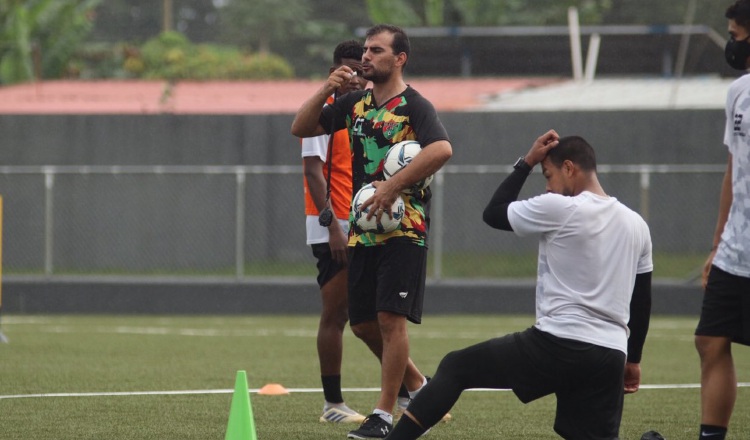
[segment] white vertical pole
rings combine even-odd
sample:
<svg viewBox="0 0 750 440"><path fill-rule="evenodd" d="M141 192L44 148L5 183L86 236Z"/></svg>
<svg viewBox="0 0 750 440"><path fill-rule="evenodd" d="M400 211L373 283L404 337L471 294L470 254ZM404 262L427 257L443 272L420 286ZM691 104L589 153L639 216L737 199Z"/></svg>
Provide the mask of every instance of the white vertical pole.
<svg viewBox="0 0 750 440"><path fill-rule="evenodd" d="M683 75L686 62L689 45L690 36L688 28L692 23L694 19L697 5L695 0L691 0L688 5L685 17L685 30L681 37L675 69L675 80L670 94L669 105L671 107L675 107L678 93L679 83Z"/></svg>
<svg viewBox="0 0 750 440"><path fill-rule="evenodd" d="M582 54L580 32L580 28L577 8L571 6L568 10L568 17L569 31L571 50L571 54L573 70L573 77L577 82L583 79Z"/></svg>
<svg viewBox="0 0 750 440"><path fill-rule="evenodd" d="M600 45L601 38L599 34L592 34L589 44L586 63L585 74L585 78L586 82L591 82L594 78L598 61L598 56Z"/></svg>

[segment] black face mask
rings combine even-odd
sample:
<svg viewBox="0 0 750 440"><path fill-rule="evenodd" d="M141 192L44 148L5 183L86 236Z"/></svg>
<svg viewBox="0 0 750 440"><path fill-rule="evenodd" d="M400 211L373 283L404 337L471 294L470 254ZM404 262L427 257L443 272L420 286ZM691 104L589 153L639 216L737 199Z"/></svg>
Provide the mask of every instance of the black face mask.
<svg viewBox="0 0 750 440"><path fill-rule="evenodd" d="M725 57L728 64L733 68L739 70L747 70L747 60L750 55L750 43L748 43L747 39L738 41L731 37L728 41L725 47Z"/></svg>

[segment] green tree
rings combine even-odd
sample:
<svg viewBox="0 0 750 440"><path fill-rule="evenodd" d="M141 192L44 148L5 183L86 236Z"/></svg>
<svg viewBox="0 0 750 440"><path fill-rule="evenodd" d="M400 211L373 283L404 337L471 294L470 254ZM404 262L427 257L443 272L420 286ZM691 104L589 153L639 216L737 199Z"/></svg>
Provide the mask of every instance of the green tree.
<svg viewBox="0 0 750 440"><path fill-rule="evenodd" d="M196 45L191 43L184 35L175 31L167 31L148 41L125 62L127 68L134 76L149 79L163 79L174 81L187 79L194 80L204 80L219 79L224 80L289 78L293 76L292 68L280 57L269 54L246 54L234 47L213 45L205 43Z"/></svg>
<svg viewBox="0 0 750 440"><path fill-rule="evenodd" d="M227 4L219 10L219 15L222 26L222 35L233 42L255 49L262 53L271 53L272 41L277 40L283 41L296 34L298 30L303 29L311 10L311 0L285 0L282 4L277 0L226 0Z"/></svg>
<svg viewBox="0 0 750 440"><path fill-rule="evenodd" d="M542 25L563 24L567 23L567 9L572 6L577 6L582 22L597 23L601 21L603 13L609 9L613 0L443 0L366 0L368 14L372 23L390 23L406 27L413 26L489 26L512 25Z"/></svg>
<svg viewBox="0 0 750 440"><path fill-rule="evenodd" d="M2 28L0 32L0 83L14 83L32 80L37 76L44 78L59 78L65 74L68 62L87 36L93 25L93 8L102 0L1 0L0 5L0 21Z"/></svg>
<svg viewBox="0 0 750 440"><path fill-rule="evenodd" d="M115 43L123 41L138 44L156 36L163 32L164 12L164 0L105 0L96 9L96 22L89 41ZM205 0L172 0L172 21L174 29L187 36L190 41L199 43L216 41L219 32L218 21L217 1Z"/></svg>

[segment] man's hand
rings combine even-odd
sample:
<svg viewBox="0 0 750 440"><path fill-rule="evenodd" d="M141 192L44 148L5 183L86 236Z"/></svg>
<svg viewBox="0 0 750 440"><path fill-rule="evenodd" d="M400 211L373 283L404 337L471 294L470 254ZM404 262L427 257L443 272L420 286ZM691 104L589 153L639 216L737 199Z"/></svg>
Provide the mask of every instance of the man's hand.
<svg viewBox="0 0 750 440"><path fill-rule="evenodd" d="M713 260L716 254L717 249L712 249L704 264L701 275L702 285L703 289L705 289L707 285L709 273L711 269Z"/></svg>
<svg viewBox="0 0 750 440"><path fill-rule="evenodd" d="M626 362L625 366L624 375L624 392L627 394L634 393L638 391L640 386L641 374L640 364L636 363Z"/></svg>
<svg viewBox="0 0 750 440"><path fill-rule="evenodd" d="M364 210L369 207L371 207L366 218L367 220L371 219L374 214L378 222L380 222L383 214L390 215L390 210L399 195L399 190L392 184L388 181L375 181L371 183L376 189L376 190L372 197L362 203L360 210Z"/></svg>
<svg viewBox="0 0 750 440"><path fill-rule="evenodd" d="M356 76L356 72L348 66L344 65L330 73L327 82L327 87L331 89L329 94L336 90L344 90L349 91L347 89Z"/></svg>
<svg viewBox="0 0 750 440"><path fill-rule="evenodd" d="M329 245L332 255L333 260L342 265L346 265L348 261L347 249L348 240L347 236L339 224L337 220L334 219L334 223L329 228Z"/></svg>
<svg viewBox="0 0 750 440"><path fill-rule="evenodd" d="M559 136L555 130L549 130L535 141L525 157L525 161L532 167L543 161L549 151L550 150L558 145L559 141Z"/></svg>

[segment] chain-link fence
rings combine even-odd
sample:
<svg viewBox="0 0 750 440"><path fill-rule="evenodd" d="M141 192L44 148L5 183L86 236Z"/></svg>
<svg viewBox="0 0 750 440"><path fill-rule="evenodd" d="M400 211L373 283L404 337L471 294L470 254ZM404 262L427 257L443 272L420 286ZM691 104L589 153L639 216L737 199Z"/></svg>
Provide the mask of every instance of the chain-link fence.
<svg viewBox="0 0 750 440"><path fill-rule="evenodd" d="M148 166L128 167L106 166L62 166L38 167L0 166L0 193L4 202L3 264L5 274L45 277L64 275L93 276L205 276L235 278L279 276L288 277L315 276L315 264L305 238L301 166ZM725 165L599 165L599 177L606 191L647 218L653 238L657 277L693 278L710 246L717 214L718 196ZM430 185L433 192L429 273L431 278L529 278L535 274L537 240L491 229L481 221L483 209L500 181L512 170L509 166L447 165ZM520 197L528 197L545 191L542 173L533 172Z"/></svg>

